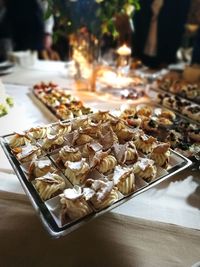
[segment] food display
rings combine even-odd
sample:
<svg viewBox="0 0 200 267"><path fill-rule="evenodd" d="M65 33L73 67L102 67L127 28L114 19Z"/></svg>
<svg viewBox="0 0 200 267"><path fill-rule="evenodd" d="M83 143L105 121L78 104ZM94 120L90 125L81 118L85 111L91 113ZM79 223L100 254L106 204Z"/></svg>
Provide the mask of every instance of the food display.
<svg viewBox="0 0 200 267"><path fill-rule="evenodd" d="M155 138L170 145L171 148L190 158L193 157L199 159L200 155L200 129L199 125L181 117L173 111L166 108L145 104L141 104L139 105L126 107L120 114L120 118L126 120L130 126L141 129L147 134L153 138ZM151 158L155 159L155 155L161 151L163 153L167 153L167 145L162 145L154 148L151 154ZM150 147L152 141L149 140L148 143ZM142 149L143 142L139 142ZM145 145L144 150L149 149Z"/></svg>
<svg viewBox="0 0 200 267"><path fill-rule="evenodd" d="M52 113L59 119L63 120L67 119L71 119L83 115L91 113L92 111L90 108L85 106L82 101L79 100L74 97L70 94L68 94L65 90L61 88L56 84L52 82L47 83L41 82L41 83L34 85L33 90L34 94L45 106L49 108Z"/></svg>
<svg viewBox="0 0 200 267"><path fill-rule="evenodd" d="M162 180L190 165L190 161L178 154L172 151L167 143L159 141L157 138L147 135L142 129L129 127L126 122L112 115L108 112L98 112L89 115L44 126L32 128L19 133L4 136L1 140L2 146L28 195L41 212L46 226L51 234L55 236L59 236L72 230L85 221L102 213L126 201L130 198L147 189L153 184ZM148 110L143 113L147 114Z"/></svg>
<svg viewBox="0 0 200 267"><path fill-rule="evenodd" d="M154 85L155 87L156 88L172 93L176 95L187 99L197 103L198 104L200 104L200 82L198 82L192 83L185 80L181 77L172 75L167 74L169 75L163 77L163 78L157 80Z"/></svg>
<svg viewBox="0 0 200 267"><path fill-rule="evenodd" d="M200 123L200 105L193 103L178 96L173 95L166 93L158 93L157 96L157 100L159 104L165 107L172 109L176 111L182 115L187 117L192 120L197 122Z"/></svg>

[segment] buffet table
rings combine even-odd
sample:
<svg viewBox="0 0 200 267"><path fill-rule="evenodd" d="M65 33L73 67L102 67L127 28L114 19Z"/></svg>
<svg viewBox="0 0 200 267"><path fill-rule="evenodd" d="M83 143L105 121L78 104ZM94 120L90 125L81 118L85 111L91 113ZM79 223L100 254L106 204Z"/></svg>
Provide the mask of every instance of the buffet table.
<svg viewBox="0 0 200 267"><path fill-rule="evenodd" d="M2 216L0 221L1 257L2 266L83 266L191 266L200 260L200 178L199 169L191 167L183 172L168 179L155 187L136 197L117 208L73 232L67 236L58 240L51 240L45 231L29 202L14 172L1 148L0 151L0 208ZM32 85L41 81L53 81L66 88L72 88L73 80L70 76L68 70L69 66L62 62L38 61L34 66L25 68L15 67L12 73L1 77L6 87L6 92L14 98L15 105L6 116L0 118L0 136L14 131L26 129L30 127L48 123L57 120L35 98L30 89ZM113 97L108 94L104 95L80 91L71 91L74 95L79 97L86 103L94 108L107 110L121 107L121 100Z"/></svg>

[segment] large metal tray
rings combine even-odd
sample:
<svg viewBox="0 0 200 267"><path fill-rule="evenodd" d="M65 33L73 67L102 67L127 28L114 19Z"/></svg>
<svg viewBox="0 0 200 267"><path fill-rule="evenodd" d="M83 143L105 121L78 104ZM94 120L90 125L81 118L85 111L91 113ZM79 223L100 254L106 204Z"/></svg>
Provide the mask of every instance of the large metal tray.
<svg viewBox="0 0 200 267"><path fill-rule="evenodd" d="M63 226L59 225L49 209L47 203L41 199L39 195L32 184L27 178L21 163L17 159L13 154L8 143L8 139L12 134L0 137L0 142L3 149L21 184L29 198L33 206L37 212L41 219L45 227L49 233L52 237L57 238L65 235L91 220L109 211L142 193L170 177L175 174L182 171L192 164L190 160L174 151L171 151L170 167L167 172L161 173L161 175L154 180L147 184L144 184L138 187L136 191L126 196L124 196L116 202L110 206L102 210L96 211L95 210L90 214L83 218L70 222ZM47 154L45 155L51 159L50 155Z"/></svg>

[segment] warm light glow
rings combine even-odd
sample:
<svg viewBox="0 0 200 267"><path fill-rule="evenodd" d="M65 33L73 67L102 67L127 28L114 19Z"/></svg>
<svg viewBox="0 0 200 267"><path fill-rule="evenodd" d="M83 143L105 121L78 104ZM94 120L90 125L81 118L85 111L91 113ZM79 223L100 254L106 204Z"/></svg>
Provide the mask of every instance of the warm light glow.
<svg viewBox="0 0 200 267"><path fill-rule="evenodd" d="M133 79L131 77L127 77L123 76L118 73L110 71L104 71L103 75L99 78L99 82L103 83L114 88L121 88L125 87L129 85L133 82Z"/></svg>
<svg viewBox="0 0 200 267"><path fill-rule="evenodd" d="M125 44L123 45L117 49L117 54L121 56L130 56L131 54L131 48L129 47Z"/></svg>

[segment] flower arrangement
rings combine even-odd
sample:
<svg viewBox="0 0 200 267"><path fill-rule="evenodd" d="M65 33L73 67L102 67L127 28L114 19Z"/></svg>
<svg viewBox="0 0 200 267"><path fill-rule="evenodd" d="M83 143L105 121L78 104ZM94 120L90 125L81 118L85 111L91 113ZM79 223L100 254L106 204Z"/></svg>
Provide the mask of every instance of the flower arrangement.
<svg viewBox="0 0 200 267"><path fill-rule="evenodd" d="M119 33L117 28L116 25L116 21L117 17L125 16L129 19L131 19L135 10L138 10L140 7L139 0L94 0L97 4L97 9L96 14L99 19L101 22L101 30L102 34L111 34L114 38L118 37Z"/></svg>

